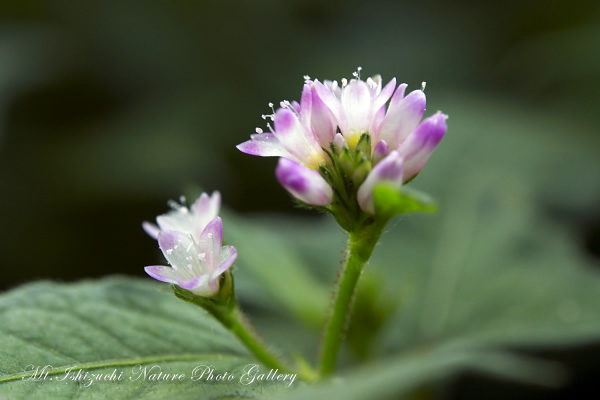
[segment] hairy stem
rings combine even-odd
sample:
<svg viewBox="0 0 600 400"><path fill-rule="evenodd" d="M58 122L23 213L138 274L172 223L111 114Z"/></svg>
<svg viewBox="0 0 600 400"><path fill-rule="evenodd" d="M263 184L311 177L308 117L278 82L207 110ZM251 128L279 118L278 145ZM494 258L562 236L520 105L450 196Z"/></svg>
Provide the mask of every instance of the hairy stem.
<svg viewBox="0 0 600 400"><path fill-rule="evenodd" d="M352 303L357 284L364 266L368 261L383 230L385 222L370 221L349 234L347 258L338 286L333 310L325 332L321 350L320 367L320 374L325 375L331 374L335 368L338 354L351 313Z"/></svg>
<svg viewBox="0 0 600 400"><path fill-rule="evenodd" d="M298 371L289 366L269 350L251 327L240 310L234 295L225 296L224 299L217 297L213 299L194 295L188 291L178 288L180 287L174 286L175 295L181 299L201 307L215 317L223 326L234 334L257 359L267 367L278 370L283 373L293 374L297 374L301 380L310 381L317 379L317 374L306 365L301 365Z"/></svg>
<svg viewBox="0 0 600 400"><path fill-rule="evenodd" d="M236 307L228 313L217 317L231 332L237 336L240 340L252 353L260 361L266 366L273 369L277 369L281 372L286 373L294 373L293 369L286 365L276 356L268 350L262 341L251 328L238 308Z"/></svg>

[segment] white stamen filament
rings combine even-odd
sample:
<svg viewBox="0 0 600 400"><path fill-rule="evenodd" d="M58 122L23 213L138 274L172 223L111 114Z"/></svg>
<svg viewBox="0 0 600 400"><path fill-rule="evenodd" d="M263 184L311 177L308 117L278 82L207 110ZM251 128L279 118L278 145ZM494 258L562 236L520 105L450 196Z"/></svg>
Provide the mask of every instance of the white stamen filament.
<svg viewBox="0 0 600 400"><path fill-rule="evenodd" d="M169 200L167 204L168 204L169 207L175 211L177 211L183 213L187 213L190 211L184 205L180 204L173 200ZM183 198L183 201L185 201L185 197L181 196L180 198L180 202Z"/></svg>

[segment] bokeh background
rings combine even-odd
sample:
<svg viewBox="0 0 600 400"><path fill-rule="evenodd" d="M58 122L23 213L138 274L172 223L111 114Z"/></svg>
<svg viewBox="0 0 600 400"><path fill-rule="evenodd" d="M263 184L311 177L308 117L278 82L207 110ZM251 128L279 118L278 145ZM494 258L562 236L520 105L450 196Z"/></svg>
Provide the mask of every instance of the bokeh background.
<svg viewBox="0 0 600 400"><path fill-rule="evenodd" d="M0 198L2 290L37 279L68 281L117 273L143 276L142 267L159 261L155 242L144 235L139 224L166 210L166 201L200 189L221 191L226 207L240 213L293 213L317 220L323 217L294 208L284 190L277 185L273 172L276 160L249 157L234 148L265 122L259 116L269 112L267 102L298 99L304 74L321 79L349 78L358 65L363 67L363 76L380 73L386 81L394 76L414 90L427 80L428 115L440 109L450 115L448 136L415 186L436 195L450 186L460 186L467 198L470 189L461 170L476 176L481 186L501 187L510 200L515 183L510 176L524 176L517 186L533 188L535 203L520 204L516 194L514 207L533 207L536 214L558 230L590 268L600 267L600 138L597 121L600 98L600 3L547 1L355 2L305 0L234 2L172 0L159 2L89 0L84 1L1 1L0 7ZM598 346L591 345L559 353L577 372L575 379L563 389L532 394L533 398L567 398L592 387L600 364L592 360ZM490 385L496 390L523 390L465 375L454 388L456 396L482 391ZM481 167L493 159L493 174ZM502 135L512 138L503 147Z"/></svg>

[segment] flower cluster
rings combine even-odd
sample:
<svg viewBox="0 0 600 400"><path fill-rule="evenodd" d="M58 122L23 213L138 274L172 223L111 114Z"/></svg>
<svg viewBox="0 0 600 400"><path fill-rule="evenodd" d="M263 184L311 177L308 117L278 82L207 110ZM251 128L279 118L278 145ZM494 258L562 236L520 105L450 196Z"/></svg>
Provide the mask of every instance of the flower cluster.
<svg viewBox="0 0 600 400"><path fill-rule="evenodd" d="M157 240L161 250L171 267L159 265L145 267L146 273L157 280L175 284L199 296L208 297L216 295L219 291L219 283L221 276L233 263L238 255L234 246L222 246L223 228L221 219L218 215L220 207L220 192L214 192L210 197L204 192L189 209L185 206L177 203L171 203L172 211L156 218L157 225L146 222L142 223L144 230L152 237Z"/></svg>
<svg viewBox="0 0 600 400"><path fill-rule="evenodd" d="M337 81L318 81L306 76L300 102L281 101L280 107L268 116L274 123L268 125L270 132L264 134L259 127L249 140L237 146L244 153L260 156L281 156L276 171L276 176L282 186L301 202L328 210L353 207L353 203L357 203L361 210L370 214L375 214L373 194L374 188L383 182L397 188L414 177L419 173L447 130L446 115L439 112L421 122L425 110L426 100L424 90L415 90L405 95L407 84L396 85L395 77L383 88L380 76L371 77L364 81L360 78L360 67L349 82L344 78L339 86Z"/></svg>

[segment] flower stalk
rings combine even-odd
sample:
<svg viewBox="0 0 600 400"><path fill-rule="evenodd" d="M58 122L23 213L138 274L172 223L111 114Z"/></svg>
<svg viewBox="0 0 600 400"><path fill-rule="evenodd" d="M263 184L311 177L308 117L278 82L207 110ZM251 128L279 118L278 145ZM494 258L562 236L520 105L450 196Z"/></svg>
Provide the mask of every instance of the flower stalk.
<svg viewBox="0 0 600 400"><path fill-rule="evenodd" d="M321 349L319 372L324 376L331 374L335 369L337 357L352 311L352 303L358 282L363 269L370 257L377 242L383 231L387 220L375 219L369 219L359 228L349 233L347 257L336 294L333 310L327 325Z"/></svg>
<svg viewBox="0 0 600 400"><path fill-rule="evenodd" d="M200 307L207 311L221 323L224 327L235 335L256 358L267 367L278 370L283 373L298 374L300 378L306 381L314 380L314 374L304 370L297 372L281 360L268 349L249 324L247 320L244 316L237 303L233 289L233 278L229 272L222 275L221 289L217 296L210 298L194 295L194 294L175 285L173 287L174 293L177 297Z"/></svg>

